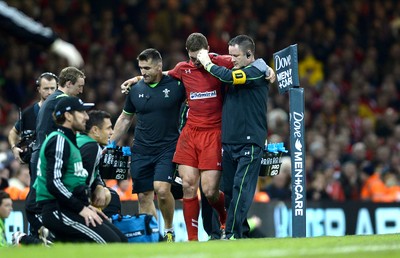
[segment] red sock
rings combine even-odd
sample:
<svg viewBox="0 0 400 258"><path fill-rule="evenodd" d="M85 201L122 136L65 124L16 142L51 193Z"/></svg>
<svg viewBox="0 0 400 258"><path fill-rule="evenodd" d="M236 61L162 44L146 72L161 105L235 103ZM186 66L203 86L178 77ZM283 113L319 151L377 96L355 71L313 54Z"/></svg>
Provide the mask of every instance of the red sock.
<svg viewBox="0 0 400 258"><path fill-rule="evenodd" d="M224 204L224 193L221 191L219 191L219 197L217 201L213 203L210 202L210 199L209 201L210 205L218 212L220 220L221 226L221 227L225 228L226 219L227 215L226 210Z"/></svg>
<svg viewBox="0 0 400 258"><path fill-rule="evenodd" d="M191 199L183 198L183 213L187 231L189 241L198 241L198 219L200 210L200 206L199 201L197 196Z"/></svg>

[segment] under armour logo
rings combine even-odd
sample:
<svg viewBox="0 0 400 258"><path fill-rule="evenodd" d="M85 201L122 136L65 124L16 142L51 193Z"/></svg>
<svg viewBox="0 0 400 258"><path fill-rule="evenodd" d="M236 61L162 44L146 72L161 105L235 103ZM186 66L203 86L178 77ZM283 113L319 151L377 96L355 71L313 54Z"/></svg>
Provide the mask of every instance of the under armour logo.
<svg viewBox="0 0 400 258"><path fill-rule="evenodd" d="M164 94L165 94L165 98L168 98L169 97L168 93L169 95L170 90L168 90L167 88L163 90Z"/></svg>
<svg viewBox="0 0 400 258"><path fill-rule="evenodd" d="M245 150L244 155L250 155L250 151L246 151Z"/></svg>
<svg viewBox="0 0 400 258"><path fill-rule="evenodd" d="M191 70L189 69L185 69L185 73L188 74L192 73L191 72Z"/></svg>
<svg viewBox="0 0 400 258"><path fill-rule="evenodd" d="M138 98L139 97L140 98L144 98L144 94L139 94Z"/></svg>
<svg viewBox="0 0 400 258"><path fill-rule="evenodd" d="M217 162L217 166L221 166L221 162Z"/></svg>

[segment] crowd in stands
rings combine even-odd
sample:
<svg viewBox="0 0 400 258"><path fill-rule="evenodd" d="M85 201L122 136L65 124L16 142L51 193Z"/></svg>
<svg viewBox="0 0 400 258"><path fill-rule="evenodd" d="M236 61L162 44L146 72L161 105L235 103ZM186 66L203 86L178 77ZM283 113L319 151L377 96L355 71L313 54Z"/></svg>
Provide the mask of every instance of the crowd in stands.
<svg viewBox="0 0 400 258"><path fill-rule="evenodd" d="M247 34L256 40L256 57L262 57L272 65L272 54L292 44L298 44L300 84L305 90L307 199L318 201L370 200L387 202L400 201L400 2L395 0L370 1L366 0L323 0L319 1L307 0L244 1L238 0L118 0L111 1L93 0L37 0L21 1L11 0L7 2L54 29L62 38L74 44L83 55L85 62L86 86L81 98L87 102L96 102L96 108L108 111L115 121L123 105L125 96L120 92L120 84L126 79L139 74L135 58L143 49L151 47L158 49L164 58L164 70L171 69L178 61L187 60L184 41L190 33L198 31L206 34L212 52L227 54L227 41L238 34ZM61 68L66 66L66 61L26 42L21 42L0 31L0 178L20 178L25 168L14 161L7 140L8 132L18 118L18 106L23 108L36 101L35 80L42 72L48 71L58 74ZM269 142L284 142L289 149L289 97L278 93L277 85L273 83L271 87L268 108ZM260 178L259 189L264 195L260 199L290 200L290 168L285 165L279 176L272 178ZM126 145L131 143L133 134L131 130L125 141Z"/></svg>

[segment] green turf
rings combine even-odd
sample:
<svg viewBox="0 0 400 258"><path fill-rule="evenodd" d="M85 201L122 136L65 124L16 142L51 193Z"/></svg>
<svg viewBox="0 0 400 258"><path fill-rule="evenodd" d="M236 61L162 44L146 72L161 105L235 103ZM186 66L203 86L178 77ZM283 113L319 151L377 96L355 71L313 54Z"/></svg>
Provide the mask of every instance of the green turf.
<svg viewBox="0 0 400 258"><path fill-rule="evenodd" d="M40 246L28 247L12 247L0 249L0 258L11 258L25 257L40 258L73 258L77 257L92 258L113 258L142 257L157 258L162 257L185 258L246 258L263 257L267 258L280 257L286 258L305 257L319 257L330 258L349 257L354 258L359 257L366 258L370 257L387 258L400 257L400 236L395 234L389 235L356 236L334 237L294 238L275 238L253 239L230 241L220 241L198 242L142 244L111 244L107 245L87 244L56 244L49 248Z"/></svg>

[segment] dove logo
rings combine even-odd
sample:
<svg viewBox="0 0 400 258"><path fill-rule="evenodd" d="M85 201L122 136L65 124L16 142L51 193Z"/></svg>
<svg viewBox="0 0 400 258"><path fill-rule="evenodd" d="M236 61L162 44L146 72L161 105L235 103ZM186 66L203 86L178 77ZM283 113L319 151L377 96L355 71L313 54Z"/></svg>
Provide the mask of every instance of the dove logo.
<svg viewBox="0 0 400 258"><path fill-rule="evenodd" d="M276 55L275 58L275 66L277 71L279 71L281 69L291 65L291 55L285 56L286 57L281 57L278 55Z"/></svg>
<svg viewBox="0 0 400 258"><path fill-rule="evenodd" d="M293 112L292 116L294 127L294 134L295 138L299 138L302 137L301 128L302 123L304 119L304 113Z"/></svg>
<svg viewBox="0 0 400 258"><path fill-rule="evenodd" d="M303 157L302 146L299 140L297 138L295 145L296 150L294 153L294 167L295 175L293 179L294 181L295 206L295 216L303 216L304 202L304 190L305 190L303 186L304 174L303 161Z"/></svg>
<svg viewBox="0 0 400 258"><path fill-rule="evenodd" d="M294 163L294 178L292 179L294 182L294 193L295 199L294 216L305 216L304 211L305 213L305 192L304 185L305 187L304 176L304 169L303 165L304 151L302 141L302 124L304 121L304 113L293 112L291 117L293 120L293 133L295 140L294 147L295 149L293 155L294 155L293 159Z"/></svg>
<svg viewBox="0 0 400 258"><path fill-rule="evenodd" d="M279 88L283 89L286 88L293 86L293 78L292 69L289 67L293 64L291 64L291 55L285 56L287 57L282 57L276 54L275 59L275 66L277 73L276 77L278 82ZM279 70L283 69L283 71Z"/></svg>
<svg viewBox="0 0 400 258"><path fill-rule="evenodd" d="M299 139L296 139L295 146L296 150L301 152L302 150L302 145Z"/></svg>

